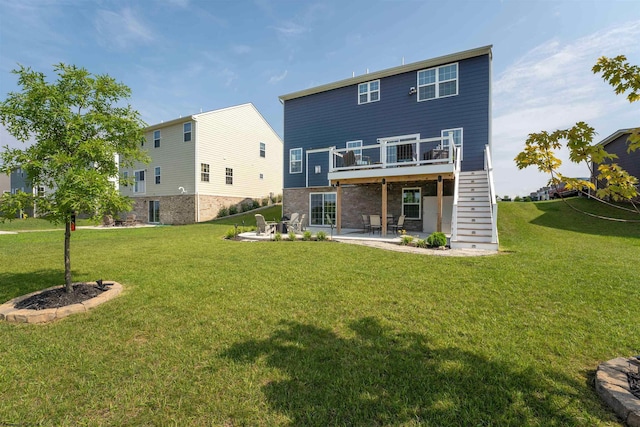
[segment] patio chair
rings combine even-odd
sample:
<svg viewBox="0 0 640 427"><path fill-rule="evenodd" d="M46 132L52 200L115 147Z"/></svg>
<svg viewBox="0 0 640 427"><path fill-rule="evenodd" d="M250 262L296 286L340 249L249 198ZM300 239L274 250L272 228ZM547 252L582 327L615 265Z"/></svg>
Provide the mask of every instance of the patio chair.
<svg viewBox="0 0 640 427"><path fill-rule="evenodd" d="M362 214L361 217L362 217L363 227L363 232L370 232L370 223L369 216Z"/></svg>
<svg viewBox="0 0 640 427"><path fill-rule="evenodd" d="M376 233L375 232L377 229L380 234L382 229L380 215L370 215L370 232Z"/></svg>
<svg viewBox="0 0 640 427"><path fill-rule="evenodd" d="M257 228L256 233L258 236L262 233L268 234L270 235L276 232L277 222L271 222L265 221L264 216L260 214L255 214Z"/></svg>
<svg viewBox="0 0 640 427"><path fill-rule="evenodd" d="M399 230L403 230L404 228L405 215L401 215L398 220L397 224L393 224L389 226L394 232L396 234L397 234Z"/></svg>
<svg viewBox="0 0 640 427"><path fill-rule="evenodd" d="M300 230L304 232L306 228L306 223L305 225L306 219L306 214L302 214L300 217Z"/></svg>
<svg viewBox="0 0 640 427"><path fill-rule="evenodd" d="M298 215L296 215L295 219L291 220L287 225L287 228L290 233L292 231L297 234L301 233L302 229L301 220L303 218Z"/></svg>
<svg viewBox="0 0 640 427"><path fill-rule="evenodd" d="M356 156L354 152L355 151L347 151L344 155L344 166L347 167L356 165Z"/></svg>

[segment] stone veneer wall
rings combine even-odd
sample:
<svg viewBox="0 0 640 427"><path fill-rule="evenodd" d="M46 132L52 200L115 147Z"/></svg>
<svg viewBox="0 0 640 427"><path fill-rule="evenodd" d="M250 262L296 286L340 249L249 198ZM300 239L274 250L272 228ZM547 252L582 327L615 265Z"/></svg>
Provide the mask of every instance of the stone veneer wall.
<svg viewBox="0 0 640 427"><path fill-rule="evenodd" d="M367 185L347 186L342 187L342 227L358 229L363 227L361 215L381 214L382 208L382 188L381 184L365 184ZM324 193L337 192L335 187L314 187L312 188L302 188L284 189L283 196L283 215L290 216L292 212L305 213L309 216L309 193ZM420 187L422 192L422 196L435 195L436 181L426 182L394 183L387 185L387 211L397 219L402 213L402 189ZM407 230L422 231L424 222L420 220L405 220L405 226ZM453 181L445 181L444 196L453 194Z"/></svg>
<svg viewBox="0 0 640 427"><path fill-rule="evenodd" d="M222 207L228 207L232 205L238 205L244 201L253 200L240 197L228 197L220 196L200 195L199 198L200 222L208 221L216 218L219 212Z"/></svg>
<svg viewBox="0 0 640 427"><path fill-rule="evenodd" d="M133 198L134 202L131 213L136 214L137 220L144 223L148 222L148 205L149 201L160 201L160 223L176 225L191 224L196 222L196 196L192 195L176 195L174 196L140 197ZM216 218L221 207L226 207L243 202L248 199L237 197L228 197L201 195L199 196L200 222L208 221ZM123 213L122 218L127 216Z"/></svg>

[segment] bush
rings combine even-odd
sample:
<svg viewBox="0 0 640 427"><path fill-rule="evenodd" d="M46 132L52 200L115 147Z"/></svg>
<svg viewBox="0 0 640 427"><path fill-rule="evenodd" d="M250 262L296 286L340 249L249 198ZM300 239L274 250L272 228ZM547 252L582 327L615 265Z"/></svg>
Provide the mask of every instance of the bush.
<svg viewBox="0 0 640 427"><path fill-rule="evenodd" d="M225 217L229 215L229 212L227 208L225 207L221 207L219 211L217 216L218 218Z"/></svg>
<svg viewBox="0 0 640 427"><path fill-rule="evenodd" d="M288 236L289 240L294 241L296 240L296 235L294 231L290 231L288 234Z"/></svg>
<svg viewBox="0 0 640 427"><path fill-rule="evenodd" d="M410 245L414 239L413 236L407 235L403 235L405 236L402 236L400 244L403 245Z"/></svg>
<svg viewBox="0 0 640 427"><path fill-rule="evenodd" d="M316 235L317 240L319 241L323 241L327 239L327 237L326 232L322 231L319 231Z"/></svg>
<svg viewBox="0 0 640 427"><path fill-rule="evenodd" d="M446 246L447 241L446 236L444 233L440 232L433 232L427 239L427 244L431 247L437 247Z"/></svg>
<svg viewBox="0 0 640 427"><path fill-rule="evenodd" d="M264 207L268 206L270 203L270 198L268 197L266 197L261 200L261 205Z"/></svg>
<svg viewBox="0 0 640 427"><path fill-rule="evenodd" d="M428 246L427 241L424 239L420 239L416 241L416 246L420 248L427 248Z"/></svg>
<svg viewBox="0 0 640 427"><path fill-rule="evenodd" d="M229 215L234 215L238 213L238 209L237 205L233 205L229 207L228 212L229 210Z"/></svg>
<svg viewBox="0 0 640 427"><path fill-rule="evenodd" d="M282 234L280 232L276 232L276 234L274 236L274 240L277 241L281 241L282 239Z"/></svg>
<svg viewBox="0 0 640 427"><path fill-rule="evenodd" d="M257 200L252 200L251 204L252 210L255 209L259 208L260 206L260 202Z"/></svg>
<svg viewBox="0 0 640 427"><path fill-rule="evenodd" d="M277 203L281 203L282 201L282 194L278 194L277 196L276 194L275 201Z"/></svg>
<svg viewBox="0 0 640 427"><path fill-rule="evenodd" d="M306 241L310 241L312 237L312 233L308 230L303 233L303 237L302 240Z"/></svg>

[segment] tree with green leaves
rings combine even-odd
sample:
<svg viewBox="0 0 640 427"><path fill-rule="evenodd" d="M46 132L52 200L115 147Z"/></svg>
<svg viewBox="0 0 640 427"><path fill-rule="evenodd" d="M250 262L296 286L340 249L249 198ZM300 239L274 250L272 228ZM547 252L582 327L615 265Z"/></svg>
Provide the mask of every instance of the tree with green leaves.
<svg viewBox="0 0 640 427"><path fill-rule="evenodd" d="M516 156L515 161L519 169L535 166L539 171L550 175L549 185L557 187L563 182L567 190L588 188L595 193L595 198L601 201L605 199L616 201L630 201L634 211L640 212L633 200L638 194L636 186L638 182L637 178L629 174L614 161L618 156L607 152L602 146L592 143L596 130L584 122L579 122L571 128L549 132L545 131L529 134L523 151ZM628 93L627 98L631 103L640 100L640 67L628 63L625 56L620 55L614 58L601 57L591 70L595 73L602 73L603 79L614 87L616 94ZM564 146L564 141L569 151L569 160L575 163L586 163L592 177L596 178L595 182L564 176L559 170L562 162L554 153ZM640 148L640 128L632 131L628 141L628 151L630 152ZM598 182L605 183L601 188L596 187Z"/></svg>
<svg viewBox="0 0 640 427"><path fill-rule="evenodd" d="M66 291L72 292L70 253L71 223L75 214L82 213L95 217L130 210L131 201L120 194L114 181L118 176L118 163L126 167L137 161L147 161L147 155L140 150L144 124L136 110L122 102L130 97L131 89L107 75L92 75L86 69L60 63L53 67L58 79L49 83L44 74L22 66L12 72L18 76L19 92L11 92L0 104L0 120L10 134L21 142L36 141L23 150L3 146L1 172L7 173L21 167L34 188L46 188L45 193L27 194L4 194L0 200L0 213L3 219L15 218L17 213L36 202L39 216L57 224L65 223L64 261Z"/></svg>

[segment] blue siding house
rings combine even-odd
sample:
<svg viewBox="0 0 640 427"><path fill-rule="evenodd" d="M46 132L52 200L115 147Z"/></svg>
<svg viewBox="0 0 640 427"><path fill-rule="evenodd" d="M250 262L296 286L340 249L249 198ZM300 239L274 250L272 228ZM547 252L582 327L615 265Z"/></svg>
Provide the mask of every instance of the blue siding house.
<svg viewBox="0 0 640 427"><path fill-rule="evenodd" d="M630 128L628 129L620 129L607 137L598 143L609 153L617 155L618 158L608 163L616 163L630 174L635 177L640 181L640 150L628 152L628 140L630 136L636 128ZM595 176L591 177L593 182L597 182L598 168L598 164L594 164L593 169ZM600 183L598 188L602 188L600 187L606 183Z"/></svg>
<svg viewBox="0 0 640 427"><path fill-rule="evenodd" d="M338 230L363 228L363 216L380 215L382 225L381 234L386 234L390 224L404 216L406 229L426 232L441 231L450 235L452 247L497 248L496 207L493 191L491 160L491 45L388 69L280 96L284 109L284 176L283 209L285 214L296 212L307 214L309 226L325 226L333 222Z"/></svg>

